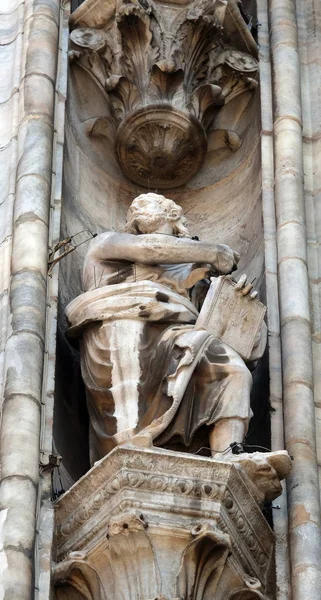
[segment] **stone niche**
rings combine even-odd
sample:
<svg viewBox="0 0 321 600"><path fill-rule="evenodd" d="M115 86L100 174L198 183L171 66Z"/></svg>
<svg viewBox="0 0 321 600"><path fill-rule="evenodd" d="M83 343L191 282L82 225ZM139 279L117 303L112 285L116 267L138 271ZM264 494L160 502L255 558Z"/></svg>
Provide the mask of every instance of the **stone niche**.
<svg viewBox="0 0 321 600"><path fill-rule="evenodd" d="M186 1L135 0L123 3L115 0L86 0L71 16L70 61L64 163L64 199L62 213L62 239L83 232L87 235L107 230L122 231L130 201L140 193L160 189L181 206L190 223L192 233L202 239L228 244L241 254L239 272L246 272L259 290L264 277L260 166L260 121L257 89L258 49L236 0ZM88 471L87 427L77 352L66 342L64 310L69 301L81 294L81 272L86 246L85 242L61 262L59 281L59 316L54 434L56 450L63 457L60 480L67 491L56 503L55 561L53 575L55 600L272 600L274 535L262 513L262 507L281 493L280 481L289 471L289 457L281 452L274 458L257 458L241 463L152 448L118 447ZM260 407L263 394L259 388Z"/></svg>
<svg viewBox="0 0 321 600"><path fill-rule="evenodd" d="M257 454L255 460L245 458L242 466L236 461L215 460L158 449L146 449L127 446L116 449L98 463L56 503L56 561L53 573L56 600L226 600L268 600L272 599L271 584L271 569L273 565L274 535L261 511L262 504L280 494L280 480L288 473L290 460L286 452L280 451L266 456Z"/></svg>
<svg viewBox="0 0 321 600"><path fill-rule="evenodd" d="M201 239L226 243L241 254L239 273L246 272L259 291L264 279L264 259L262 221L260 165L260 117L258 87L258 49L236 0L160 2L156 0L137 0L125 3L113 0L86 0L71 16L70 57L66 114L61 239L86 231L76 238L78 243L94 234L108 229L122 231L130 202L141 192L160 190L180 205L187 216L191 232ZM88 244L84 243L60 262L57 365L54 434L56 451L62 455L61 479L65 490L88 469L87 423L85 401L80 375L77 351L68 344L65 337L66 323L64 312L66 305L82 292L81 271ZM258 405L261 412L263 403L261 394Z"/></svg>

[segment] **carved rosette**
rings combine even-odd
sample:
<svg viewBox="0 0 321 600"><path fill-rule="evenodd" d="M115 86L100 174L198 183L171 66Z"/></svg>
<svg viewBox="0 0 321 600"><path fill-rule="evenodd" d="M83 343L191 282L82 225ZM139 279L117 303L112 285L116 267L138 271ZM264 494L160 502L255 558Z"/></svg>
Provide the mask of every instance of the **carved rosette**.
<svg viewBox="0 0 321 600"><path fill-rule="evenodd" d="M128 178L143 186L151 184L157 188L182 185L200 169L206 154L207 142L204 130L196 119L167 105L160 104L141 109L131 114L122 122L117 131L116 148L118 159L124 173Z"/></svg>
<svg viewBox="0 0 321 600"><path fill-rule="evenodd" d="M78 28L71 32L70 57L93 77L105 94L116 129L116 154L121 168L127 177L141 186L163 188L176 187L184 184L199 171L206 155L208 134L215 128L215 121L220 110L239 95L254 89L257 84L257 61L251 54L235 47L235 36L230 40L224 27L222 2L196 0L188 5L174 9L167 5L166 9L155 0L133 0L116 8L113 20L103 29ZM100 128L92 127L88 135L96 135ZM234 150L240 145L235 143Z"/></svg>

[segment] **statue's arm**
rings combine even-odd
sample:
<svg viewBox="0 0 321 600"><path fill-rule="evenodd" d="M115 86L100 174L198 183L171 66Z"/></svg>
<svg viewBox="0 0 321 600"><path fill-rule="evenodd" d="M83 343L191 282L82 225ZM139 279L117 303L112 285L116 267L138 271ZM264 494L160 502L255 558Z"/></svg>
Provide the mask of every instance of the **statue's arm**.
<svg viewBox="0 0 321 600"><path fill-rule="evenodd" d="M208 263L212 265L221 273L228 273L235 269L240 256L226 245L196 241L185 237L179 238L171 235L153 234L134 235L111 232L107 232L98 235L92 242L88 252L91 258L98 260L108 260L136 262L143 264L168 264L191 263Z"/></svg>

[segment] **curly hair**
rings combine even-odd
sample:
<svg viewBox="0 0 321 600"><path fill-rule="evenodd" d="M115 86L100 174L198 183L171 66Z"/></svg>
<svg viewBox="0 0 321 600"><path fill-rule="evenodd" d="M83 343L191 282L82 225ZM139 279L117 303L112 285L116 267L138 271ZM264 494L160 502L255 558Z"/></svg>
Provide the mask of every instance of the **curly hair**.
<svg viewBox="0 0 321 600"><path fill-rule="evenodd" d="M152 233L157 227L165 219L176 221L183 217L183 213L182 208L176 204L173 200L165 198L163 195L152 193L147 193L140 195L134 199L128 211L125 228L125 232L133 234L139 234Z"/></svg>

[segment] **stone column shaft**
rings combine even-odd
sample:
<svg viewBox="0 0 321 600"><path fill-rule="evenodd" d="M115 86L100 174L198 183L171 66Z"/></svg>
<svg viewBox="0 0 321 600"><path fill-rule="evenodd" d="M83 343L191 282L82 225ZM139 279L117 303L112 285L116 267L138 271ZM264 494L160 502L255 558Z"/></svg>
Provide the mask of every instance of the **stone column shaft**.
<svg viewBox="0 0 321 600"><path fill-rule="evenodd" d="M1 589L0 596L5 600L11 598L29 600L34 597L33 586L33 557L36 522L36 508L39 472L39 444L45 332L48 249L48 225L51 191L53 124L58 36L59 0L25 0L23 40L20 62L19 106L17 138L18 146L15 180L12 238L11 275L9 301L10 321L10 331L5 348L3 410L1 428L1 474L0 499L2 511Z"/></svg>
<svg viewBox="0 0 321 600"><path fill-rule="evenodd" d="M293 600L317 599L321 598L320 564L321 542L320 519L320 505L316 453L310 308L306 252L307 242L306 237L303 180L301 95L299 61L297 45L296 5L294 0L270 0L270 25L273 66L274 101L275 195L277 222L278 271L282 352L284 416L286 448L293 457L293 469L288 481L289 529L289 544L291 564L291 576Z"/></svg>
<svg viewBox="0 0 321 600"><path fill-rule="evenodd" d="M268 9L268 0L258 0L258 20L261 25L259 29L261 107L262 131L261 143L262 179L262 207L264 227L265 267L265 275L267 299L268 342L269 352L270 400L273 411L271 415L271 438L272 450L281 450L285 447L283 409L282 384L280 322L280 314L278 296L277 238L276 225L274 183L273 113L273 100ZM275 555L276 595L277 600L288 600L290 591L290 571L288 545L288 517L286 487L287 482L283 481L283 494L277 501L280 509L273 512L273 525L276 538Z"/></svg>

